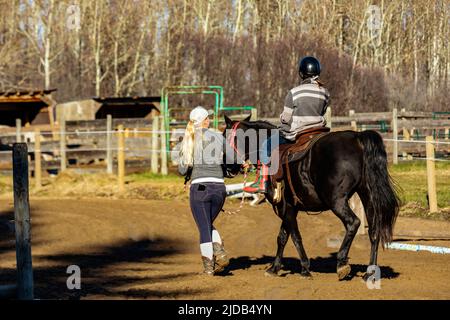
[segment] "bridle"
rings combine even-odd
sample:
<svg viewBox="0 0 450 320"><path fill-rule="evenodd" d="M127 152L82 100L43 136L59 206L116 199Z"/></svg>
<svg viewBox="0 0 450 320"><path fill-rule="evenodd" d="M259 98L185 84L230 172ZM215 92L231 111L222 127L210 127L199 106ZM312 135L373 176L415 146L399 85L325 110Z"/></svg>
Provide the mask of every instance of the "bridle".
<svg viewBox="0 0 450 320"><path fill-rule="evenodd" d="M240 123L240 121L238 121L232 126L230 135L228 138L228 142L231 148L236 152L237 156L241 158L243 163L242 164L242 165L245 164L245 160L243 160L243 158L236 145L235 140L237 133L237 129Z"/></svg>
<svg viewBox="0 0 450 320"><path fill-rule="evenodd" d="M242 161L241 167L244 167L244 178L243 185L245 186L247 182L248 172L248 164L246 167L245 165L247 162L241 154L238 149L236 145L235 140L237 133L237 129L240 123L240 121L238 121L232 126L231 130L232 130L230 135L227 139L227 142L230 146L236 153L237 155ZM245 202L245 197L243 196L238 209L233 211L225 210L224 210L227 214L232 215L240 212Z"/></svg>

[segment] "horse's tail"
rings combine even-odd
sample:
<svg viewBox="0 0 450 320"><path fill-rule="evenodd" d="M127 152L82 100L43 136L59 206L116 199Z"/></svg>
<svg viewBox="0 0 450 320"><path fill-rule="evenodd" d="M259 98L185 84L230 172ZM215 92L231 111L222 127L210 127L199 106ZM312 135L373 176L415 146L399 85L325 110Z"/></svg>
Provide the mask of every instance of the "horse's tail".
<svg viewBox="0 0 450 320"><path fill-rule="evenodd" d="M398 214L400 203L394 183L387 170L387 156L381 135L374 131L368 130L358 134L359 140L363 146L363 158L364 162L363 167L363 175L362 182L365 192L364 202L367 218L372 220L372 228L374 228L374 235L380 240L383 245L392 241L393 232L393 228Z"/></svg>

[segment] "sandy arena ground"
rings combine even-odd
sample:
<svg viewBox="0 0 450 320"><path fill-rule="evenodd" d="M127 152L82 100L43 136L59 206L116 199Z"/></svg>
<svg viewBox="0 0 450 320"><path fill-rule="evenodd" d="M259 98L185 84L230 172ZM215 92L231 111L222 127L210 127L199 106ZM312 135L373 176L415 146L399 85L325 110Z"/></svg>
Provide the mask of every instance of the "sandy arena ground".
<svg viewBox="0 0 450 320"><path fill-rule="evenodd" d="M226 275L210 278L199 274L202 268L197 241L197 230L186 201L79 199L31 199L33 247L32 247L36 297L42 299L275 299L450 299L450 255L388 250L380 250L379 259L383 277L380 290L369 290L361 278L369 259L369 240L364 236L357 236L350 252L353 278L339 282L336 275L335 248L328 247L326 240L342 236L344 229L340 221L330 212L315 216L299 215L299 223L307 252L311 260L312 281L299 277L299 260L291 240L285 250L284 267L278 278L265 277L264 271L273 260L280 221L267 204L254 208L247 205L243 211L235 215L221 214L216 223L232 259ZM13 201L2 199L0 203L0 284L13 283L15 278L15 255L12 228L13 212ZM418 231L443 233L450 232L450 223L400 217L396 227L396 234L410 234ZM68 265L79 265L82 273L82 290L69 291L66 285ZM450 241L415 241L417 243L450 247ZM227 209L237 208L237 203L227 205Z"/></svg>

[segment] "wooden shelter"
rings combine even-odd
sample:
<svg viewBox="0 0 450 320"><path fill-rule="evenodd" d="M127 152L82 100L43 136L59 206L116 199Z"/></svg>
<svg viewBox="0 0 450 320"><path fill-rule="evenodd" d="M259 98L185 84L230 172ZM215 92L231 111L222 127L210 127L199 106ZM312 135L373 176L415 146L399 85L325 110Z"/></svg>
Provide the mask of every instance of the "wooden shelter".
<svg viewBox="0 0 450 320"><path fill-rule="evenodd" d="M105 98L94 98L94 100L100 104L100 108L96 111L95 119L105 119L109 113L114 118L144 118L148 119L152 118L155 113L160 113L160 105L161 97L111 97Z"/></svg>
<svg viewBox="0 0 450 320"><path fill-rule="evenodd" d="M94 98L85 100L62 103L57 105L57 120L64 119L67 121L78 121L89 120L106 119L109 113L115 120L119 118L124 119L138 118L145 119L152 119L155 114L159 114L160 97L96 97Z"/></svg>
<svg viewBox="0 0 450 320"><path fill-rule="evenodd" d="M8 126L12 127L16 125L16 119L21 119L21 121L24 126L35 125L43 125L48 124L53 125L54 116L53 114L53 110L55 103L51 95L57 89L51 89L49 90L12 90L0 92L0 126Z"/></svg>

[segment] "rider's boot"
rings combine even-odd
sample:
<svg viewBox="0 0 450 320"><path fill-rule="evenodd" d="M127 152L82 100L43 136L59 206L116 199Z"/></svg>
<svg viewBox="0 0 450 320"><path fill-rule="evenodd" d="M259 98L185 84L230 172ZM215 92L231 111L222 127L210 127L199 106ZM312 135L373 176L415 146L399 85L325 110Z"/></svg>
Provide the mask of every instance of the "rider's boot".
<svg viewBox="0 0 450 320"><path fill-rule="evenodd" d="M267 165L258 163L256 179L252 184L243 188L243 191L249 193L264 193L267 191L267 187L269 168Z"/></svg>

